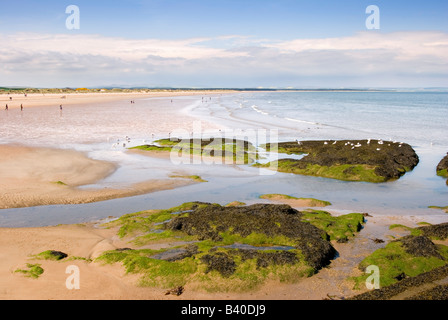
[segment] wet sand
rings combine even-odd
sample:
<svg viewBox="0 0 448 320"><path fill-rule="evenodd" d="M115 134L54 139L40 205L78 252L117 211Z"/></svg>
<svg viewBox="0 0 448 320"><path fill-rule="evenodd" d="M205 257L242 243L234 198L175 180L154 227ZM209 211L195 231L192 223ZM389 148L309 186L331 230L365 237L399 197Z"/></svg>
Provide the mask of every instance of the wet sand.
<svg viewBox="0 0 448 320"><path fill-rule="evenodd" d="M110 162L91 159L84 154L76 151L45 148L35 148L20 146L0 145L0 209L57 204L78 204L106 200L121 197L126 197L188 185L197 182L187 179L157 179L132 184L125 188L82 189L78 187L85 185L93 184L105 178L114 172L117 165Z"/></svg>

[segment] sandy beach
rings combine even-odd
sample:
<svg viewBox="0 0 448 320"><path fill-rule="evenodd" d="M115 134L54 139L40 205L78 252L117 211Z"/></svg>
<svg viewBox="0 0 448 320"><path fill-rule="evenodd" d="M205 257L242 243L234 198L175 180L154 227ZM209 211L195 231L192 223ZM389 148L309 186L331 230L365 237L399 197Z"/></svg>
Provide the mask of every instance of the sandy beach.
<svg viewBox="0 0 448 320"><path fill-rule="evenodd" d="M5 110L5 106L8 105L8 109L17 109L23 106L23 108L42 106L54 106L58 107L61 105L66 106L85 104L100 103L116 101L133 100L142 98L159 97L173 97L184 96L209 95L232 92L230 91L191 91L159 92L146 92L137 91L133 92L119 92L115 93L111 92L103 93L65 93L61 92L60 94L52 93L43 94L37 93L30 93L26 95L13 93L11 94L0 94L0 108Z"/></svg>

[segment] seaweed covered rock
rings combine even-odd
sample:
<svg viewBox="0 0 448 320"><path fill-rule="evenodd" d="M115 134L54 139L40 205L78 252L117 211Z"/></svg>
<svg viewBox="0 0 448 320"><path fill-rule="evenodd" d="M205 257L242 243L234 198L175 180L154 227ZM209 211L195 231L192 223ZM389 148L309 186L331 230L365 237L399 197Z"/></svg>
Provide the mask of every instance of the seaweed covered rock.
<svg viewBox="0 0 448 320"><path fill-rule="evenodd" d="M201 257L201 261L205 263L207 267L206 273L211 272L209 271L215 270L219 272L223 277L228 277L234 273L236 269L236 264L232 257L228 253L224 252L216 252L218 253L208 254Z"/></svg>
<svg viewBox="0 0 448 320"><path fill-rule="evenodd" d="M68 255L65 253L60 251L54 250L49 250L41 252L35 257L39 259L50 260L60 260L66 258Z"/></svg>
<svg viewBox="0 0 448 320"><path fill-rule="evenodd" d="M448 247L443 245L433 243L430 238L422 235L409 235L390 242L386 246L375 251L361 262L358 267L362 272L369 266L374 265L378 267L381 275L381 286L386 287L430 271L437 268L448 265ZM355 281L360 284L366 281L368 274L363 275L355 278Z"/></svg>
<svg viewBox="0 0 448 320"><path fill-rule="evenodd" d="M445 240L448 236L448 223L443 223L439 224L433 225L418 227L417 229L421 231L423 235L432 239Z"/></svg>
<svg viewBox="0 0 448 320"><path fill-rule="evenodd" d="M446 286L442 287L433 284L437 281L444 279L448 277L448 264L423 273L413 277L408 277L394 284L359 294L349 298L346 300L382 300L399 299L401 294L408 292L416 291L424 285L434 285L434 287L414 295L408 296L404 299L415 300L436 300L446 296Z"/></svg>
<svg viewBox="0 0 448 320"><path fill-rule="evenodd" d="M327 266L337 253L331 243L341 238L350 239L355 235L364 216L360 214L351 214L333 217L327 212L300 212L285 204L256 204L248 206L223 206L216 204L197 202L189 202L173 208L162 210L148 210L126 215L105 225L119 229L117 234L128 237L138 249L124 248L105 252L96 260L106 263L122 263L128 273L142 273L141 285L160 287L165 289L187 285L198 286L210 292L243 291L251 290L268 281L279 281L292 283L304 277L312 276L321 268Z"/></svg>
<svg viewBox="0 0 448 320"><path fill-rule="evenodd" d="M448 153L439 163L437 166L437 172L441 174L439 175L447 175L448 165Z"/></svg>
<svg viewBox="0 0 448 320"><path fill-rule="evenodd" d="M436 171L437 171L437 175L448 178L448 154L438 163ZM448 180L446 181L447 185L448 185Z"/></svg>
<svg viewBox="0 0 448 320"><path fill-rule="evenodd" d="M200 240L209 239L213 241L223 241L223 235L236 234L242 237L254 237L265 238L267 242L272 237L282 236L294 242L296 248L300 250L309 264L315 269L319 269L327 265L334 257L336 252L330 242L326 240L327 236L325 232L302 219L303 214L287 205L265 204L255 204L250 206L240 207L223 207L216 204L198 208L186 216L174 218L165 226L169 229L182 231L190 235L198 236Z"/></svg>
<svg viewBox="0 0 448 320"><path fill-rule="evenodd" d="M399 240L402 244L406 252L415 256L426 257L435 257L439 259L444 260L443 256L439 252L436 245L426 236L414 236L410 235L404 237Z"/></svg>
<svg viewBox="0 0 448 320"><path fill-rule="evenodd" d="M342 140L338 141L331 140L327 141L312 141L290 142L278 143L278 151L291 154L307 154L301 159L282 159L278 160L278 170L284 172L290 172L298 174L313 175L343 180L354 181L383 182L390 180L397 179L407 172L413 169L419 163L419 158L411 146L405 143L401 143L376 140ZM272 144L267 144L265 149L270 150Z"/></svg>
<svg viewBox="0 0 448 320"><path fill-rule="evenodd" d="M232 138L212 138L195 138L191 139L167 138L155 141L156 144L143 145L130 148L144 151L177 152L185 155L196 155L219 158L226 161L224 163L232 163L245 164L253 162L256 157L255 148L249 141Z"/></svg>

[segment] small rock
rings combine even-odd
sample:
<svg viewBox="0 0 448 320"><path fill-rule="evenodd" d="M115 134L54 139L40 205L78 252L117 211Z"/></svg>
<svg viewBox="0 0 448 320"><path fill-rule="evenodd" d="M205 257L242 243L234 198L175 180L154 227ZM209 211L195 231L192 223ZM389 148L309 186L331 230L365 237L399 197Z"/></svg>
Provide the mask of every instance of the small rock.
<svg viewBox="0 0 448 320"><path fill-rule="evenodd" d="M401 273L394 278L399 281L400 281L408 277L407 276L403 271L402 273Z"/></svg>
<svg viewBox="0 0 448 320"><path fill-rule="evenodd" d="M184 288L183 286L179 286L177 287L176 287L165 292L165 295L170 295L170 294L174 295L179 296L184 292Z"/></svg>
<svg viewBox="0 0 448 320"><path fill-rule="evenodd" d="M68 255L65 253L60 251L56 251L52 250L54 251L50 251L50 254L57 258L57 260L60 260L66 258Z"/></svg>

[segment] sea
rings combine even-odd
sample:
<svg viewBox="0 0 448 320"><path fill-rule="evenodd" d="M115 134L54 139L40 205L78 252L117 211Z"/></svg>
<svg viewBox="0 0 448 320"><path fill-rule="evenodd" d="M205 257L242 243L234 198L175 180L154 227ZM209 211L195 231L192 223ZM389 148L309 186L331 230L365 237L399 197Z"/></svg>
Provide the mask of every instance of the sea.
<svg viewBox="0 0 448 320"><path fill-rule="evenodd" d="M448 206L448 187L444 179L436 175L436 165L448 153L448 92L432 90L334 91L311 91L271 91L241 92L172 98L182 107L180 113L196 118L191 136L201 135L246 138L259 148L262 143L279 141L380 139L386 141L406 142L413 147L420 159L418 166L398 180L384 183L350 182L324 178L283 173L241 165L198 163L174 163L168 159L152 158L127 152L128 147L149 143L176 134L176 128L165 126L146 114L155 108L164 108L164 103L173 103L167 98L142 98L130 109L128 104L114 102L65 108L60 112L48 108L32 107L24 113L0 112L0 144L17 144L78 150L87 153L91 158L115 162L120 166L112 175L97 183L82 188L97 188L124 185L150 179L168 178L173 172L187 172L192 175L199 175L208 182L131 197L86 204L41 206L0 210L0 227L33 227L96 221L143 210L168 208L190 201L200 201L223 204L239 201L249 204L267 201L259 198L264 193L279 193L299 197L322 199L332 203L326 210L335 214L354 212L365 212L375 215L417 217L426 221L447 222L448 214L428 206ZM260 153L270 160L276 157L260 148ZM201 121L214 125L206 130Z"/></svg>

